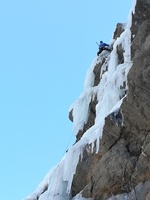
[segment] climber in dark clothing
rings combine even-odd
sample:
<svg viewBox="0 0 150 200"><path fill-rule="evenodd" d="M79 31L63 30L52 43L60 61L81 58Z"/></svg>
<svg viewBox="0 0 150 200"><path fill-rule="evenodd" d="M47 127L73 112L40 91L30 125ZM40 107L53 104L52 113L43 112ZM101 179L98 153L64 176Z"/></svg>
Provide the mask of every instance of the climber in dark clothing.
<svg viewBox="0 0 150 200"><path fill-rule="evenodd" d="M98 50L97 55L98 57L100 53L104 50L111 51L108 47L110 46L102 41L100 41L99 48L99 52Z"/></svg>

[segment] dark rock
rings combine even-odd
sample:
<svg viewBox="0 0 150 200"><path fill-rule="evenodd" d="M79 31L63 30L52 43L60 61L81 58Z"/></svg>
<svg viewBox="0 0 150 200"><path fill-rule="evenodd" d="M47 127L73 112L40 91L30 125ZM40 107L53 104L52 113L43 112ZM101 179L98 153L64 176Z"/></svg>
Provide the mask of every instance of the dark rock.
<svg viewBox="0 0 150 200"><path fill-rule="evenodd" d="M86 131L87 130L94 125L95 121L96 114L95 111L95 107L97 103L97 97L95 96L96 97L92 100L91 101L89 105L89 116L88 120L86 124L84 124L83 130L79 130L79 131L76 136L76 142L79 141L82 136Z"/></svg>
<svg viewBox="0 0 150 200"><path fill-rule="evenodd" d="M95 200L116 199L120 200L125 199L135 199L146 200L150 199L150 0L137 0L135 11L132 18L131 35L132 42L131 46L131 50L133 65L128 74L128 90L125 91L126 97L124 99L120 109L106 117L103 131L103 135L100 141L100 152L97 154L89 152L87 155L84 151L83 160L78 164L72 187L73 196L82 190L82 195L87 198L91 197ZM90 111L88 123L84 127L84 128L78 136L78 140L80 139L86 130L94 124L95 116L95 109L97 102L96 98L90 105ZM98 85L101 78L100 74L102 67L108 59L104 59L103 62L96 65L94 71L95 77L94 86ZM124 51L121 45L117 47L117 51L119 64L124 63L123 55ZM124 30L122 24L118 24L113 38L116 40ZM104 70L107 70L106 65Z"/></svg>
<svg viewBox="0 0 150 200"><path fill-rule="evenodd" d="M126 24L120 23L118 23L115 30L113 38L114 39L116 40L119 36L120 37L121 34L124 30L124 28Z"/></svg>
<svg viewBox="0 0 150 200"><path fill-rule="evenodd" d="M150 198L150 181L146 181L146 182L138 184L130 193L127 193L119 195L114 196L106 200L149 200Z"/></svg>
<svg viewBox="0 0 150 200"><path fill-rule="evenodd" d="M101 69L102 65L106 62L105 56L102 60L103 61L95 65L93 72L94 72L95 76L94 82L94 86L97 86L98 85L100 81L100 77Z"/></svg>

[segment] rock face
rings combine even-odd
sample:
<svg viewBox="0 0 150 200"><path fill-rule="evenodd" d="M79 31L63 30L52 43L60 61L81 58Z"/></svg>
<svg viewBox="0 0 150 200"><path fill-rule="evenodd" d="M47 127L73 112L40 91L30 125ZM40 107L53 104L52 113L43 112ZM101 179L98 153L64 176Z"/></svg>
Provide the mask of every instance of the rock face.
<svg viewBox="0 0 150 200"><path fill-rule="evenodd" d="M105 123L103 131L103 135L100 141L100 149L98 153L89 151L90 145L85 148L82 161L79 162L74 177L72 185L72 195L74 196L82 190L82 196L88 198L93 198L93 200L102 200L109 199L113 200L118 199L130 199L150 200L150 0L137 0L135 8L135 12L132 17L131 36L131 52L133 64L128 74L128 90L124 92L126 95L121 106L120 110L115 113L112 113L105 118ZM77 134L77 142L81 138L85 131L94 124L95 116L95 109L97 102L96 96L95 99L91 101L89 118L82 131ZM100 72L102 67L105 63L106 57L102 62L96 65L94 69L95 78L94 83L95 87L100 81ZM113 38L116 40L124 30L124 25L118 24ZM124 63L122 46L118 46L118 50L117 50L119 62ZM70 119L73 119L70 112Z"/></svg>
<svg viewBox="0 0 150 200"><path fill-rule="evenodd" d="M73 105L69 114L70 120L74 122L75 126L76 140L75 144L68 150L60 163L51 170L46 176L43 181L34 192L24 200L47 200L51 199L60 200L94 200L150 200L150 0L136 0L135 10L132 14L131 22L127 25L119 23L116 27L111 45L112 49L112 53L105 51L98 56L91 67L86 80L86 90Z"/></svg>

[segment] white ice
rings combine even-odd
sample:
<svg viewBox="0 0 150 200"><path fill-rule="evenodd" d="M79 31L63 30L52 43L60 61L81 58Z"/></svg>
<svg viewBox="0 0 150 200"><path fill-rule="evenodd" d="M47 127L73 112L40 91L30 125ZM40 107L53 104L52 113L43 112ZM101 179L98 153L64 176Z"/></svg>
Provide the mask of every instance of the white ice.
<svg viewBox="0 0 150 200"><path fill-rule="evenodd" d="M109 114L119 109L125 96L124 90L128 90L127 80L127 76L130 69L132 65L130 48L131 44L131 34L130 30L131 22L131 18L124 31L120 36L114 43L112 52L103 51L99 57L95 58L92 64L88 70L84 84L84 90L77 100L71 105L70 110L73 110L73 129L75 136L79 130L82 130L84 126L87 122L89 115L89 104L93 98L97 95L98 103L96 106L96 115L95 124L85 132L79 141L72 146L64 156L58 165L51 169L45 177L43 181L32 194L25 198L24 200L85 200L80 193L73 198L71 196L71 188L73 177L76 171L76 167L79 161L82 157L82 154L86 144L92 144L93 147L96 140L96 147L97 153L99 150L99 140L102 136L105 119ZM94 86L94 76L93 70L96 64L102 62L103 57L107 58L107 62L108 68L106 71L106 63L102 66L100 74L101 79L99 84L96 86ZM125 61L122 64L118 64L117 45L122 45L124 52L123 56ZM125 89L120 89L124 87L120 87L125 83Z"/></svg>

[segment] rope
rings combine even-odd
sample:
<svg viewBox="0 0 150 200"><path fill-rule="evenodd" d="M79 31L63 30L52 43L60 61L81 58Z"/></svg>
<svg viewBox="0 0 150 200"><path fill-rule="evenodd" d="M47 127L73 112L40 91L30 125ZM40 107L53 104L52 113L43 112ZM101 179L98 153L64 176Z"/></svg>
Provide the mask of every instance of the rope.
<svg viewBox="0 0 150 200"><path fill-rule="evenodd" d="M69 146L71 140L73 136L73 133L72 133L69 139L65 149L63 155L62 156L65 154Z"/></svg>
<svg viewBox="0 0 150 200"><path fill-rule="evenodd" d="M57 192L58 183L60 175L61 167L61 165L58 165L59 168L58 171L56 183L54 191L53 199L51 200L54 200L57 195L58 195L60 194L55 192ZM64 152L62 156L65 154L68 147L73 136L73 132L71 136L72 137L70 137L65 149ZM62 163L63 163L63 162L62 161Z"/></svg>

